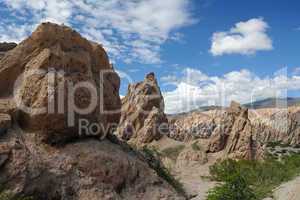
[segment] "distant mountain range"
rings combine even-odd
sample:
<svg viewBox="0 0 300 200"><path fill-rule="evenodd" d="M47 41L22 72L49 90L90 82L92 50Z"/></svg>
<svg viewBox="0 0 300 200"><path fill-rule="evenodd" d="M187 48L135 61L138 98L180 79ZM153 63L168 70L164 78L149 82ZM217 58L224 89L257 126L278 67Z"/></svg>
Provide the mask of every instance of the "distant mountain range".
<svg viewBox="0 0 300 200"><path fill-rule="evenodd" d="M258 101L256 101L252 103L245 104L242 106L244 106L251 109L270 108L283 108L288 106L292 106L299 105L300 107L300 98L295 98L289 97L287 98L270 98Z"/></svg>
<svg viewBox="0 0 300 200"><path fill-rule="evenodd" d="M269 98L262 100L257 101L250 103L244 104L243 106L250 109L272 108L283 108L291 106L299 105L300 107L300 98L289 97L287 98ZM202 106L204 107L200 107L197 109L192 110L188 112L180 113L172 115L167 115L171 117L174 116L182 116L186 115L190 113L199 112L203 112L211 110L220 110L224 108L225 107L217 106Z"/></svg>

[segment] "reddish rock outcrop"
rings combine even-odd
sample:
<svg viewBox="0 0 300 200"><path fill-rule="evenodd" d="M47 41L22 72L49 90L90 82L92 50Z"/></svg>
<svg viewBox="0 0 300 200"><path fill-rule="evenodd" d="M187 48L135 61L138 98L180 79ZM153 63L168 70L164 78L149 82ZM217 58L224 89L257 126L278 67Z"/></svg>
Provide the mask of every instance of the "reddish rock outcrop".
<svg viewBox="0 0 300 200"><path fill-rule="evenodd" d="M132 142L138 146L149 143L160 138L162 133L167 133L167 123L168 121L164 112L164 101L161 92L154 74L152 72L146 76L145 81L130 85L128 89L128 93L126 97L122 99L122 111L119 128L118 127L117 133L120 138L127 141Z"/></svg>
<svg viewBox="0 0 300 200"><path fill-rule="evenodd" d="M4 56L0 61L0 83L0 97L11 96L15 91L18 107L20 111L19 121L23 127L34 131L39 130L44 130L43 135L46 141L53 142L58 142L78 137L79 133L79 120L87 119L90 123L96 123L101 125L102 131L96 132L100 135L109 129L111 123L118 123L120 115L119 111L121 106L119 92L120 79L111 66L107 55L102 46L91 42L85 39L77 32L65 26L61 26L50 23L44 23L39 26L30 37L22 42L15 48ZM22 79L18 79L20 84L15 84L20 75L23 75Z"/></svg>

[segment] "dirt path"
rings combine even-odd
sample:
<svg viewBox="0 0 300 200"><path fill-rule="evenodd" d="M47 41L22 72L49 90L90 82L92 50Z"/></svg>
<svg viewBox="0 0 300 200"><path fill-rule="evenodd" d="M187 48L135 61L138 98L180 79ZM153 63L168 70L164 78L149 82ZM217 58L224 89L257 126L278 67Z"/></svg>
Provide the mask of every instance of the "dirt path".
<svg viewBox="0 0 300 200"><path fill-rule="evenodd" d="M300 198L300 177L297 177L297 178L293 180L282 185L275 190L273 196L274 196L273 199L272 198L266 199L265 200L299 200Z"/></svg>
<svg viewBox="0 0 300 200"><path fill-rule="evenodd" d="M178 165L174 162L171 171L175 178L177 179L182 183L185 190L191 200L206 200L207 192L214 187L216 183L204 178L209 176L209 167L218 159L223 155L220 154L208 154L208 160L209 162L205 164L201 164L198 162L194 162L186 163L186 165ZM172 148L184 145L187 146L191 144L175 141L166 137L156 142L151 145L160 151L168 148ZM200 140L198 145L202 145Z"/></svg>
<svg viewBox="0 0 300 200"><path fill-rule="evenodd" d="M208 165L204 165L202 166L190 166L185 170L181 170L181 172L176 176L180 181L183 185L188 195L189 195L192 200L205 200L207 195L207 192L215 186L215 183L205 178L202 177L204 176L208 176L209 174L209 170Z"/></svg>

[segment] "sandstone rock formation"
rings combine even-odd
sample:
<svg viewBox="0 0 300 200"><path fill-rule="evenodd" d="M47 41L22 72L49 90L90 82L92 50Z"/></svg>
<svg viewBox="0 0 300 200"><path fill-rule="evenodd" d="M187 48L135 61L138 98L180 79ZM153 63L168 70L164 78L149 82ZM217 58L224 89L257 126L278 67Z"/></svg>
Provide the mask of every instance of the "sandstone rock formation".
<svg viewBox="0 0 300 200"><path fill-rule="evenodd" d="M227 113L226 110L209 110L211 111L200 112L198 111L176 116L169 116L170 128L169 136L174 139L180 141L185 141L185 142L201 138L209 138L210 141L208 149L209 152L218 152L225 148L227 140L229 136L236 117ZM281 143L287 145L296 146L300 145L300 106L293 106L286 108L270 108L251 110L248 111L248 116L252 127L251 129L253 138L262 144L275 143Z"/></svg>
<svg viewBox="0 0 300 200"><path fill-rule="evenodd" d="M102 47L83 38L80 34L65 26L61 26L49 23L44 23L39 26L30 37L22 42L0 60L0 81L0 97L12 96L14 91L20 111L20 120L22 127L35 131L38 130L44 130L43 135L46 141L53 142L57 142L67 140L78 136L79 132L79 120L86 119L91 123L101 123L103 130L109 130L109 123L118 123L120 115L119 111L121 104L118 91L119 90L120 80L118 76L111 67L106 53ZM23 75L19 82L15 81ZM100 135L105 131L98 131ZM86 112L82 111L87 108Z"/></svg>
<svg viewBox="0 0 300 200"><path fill-rule="evenodd" d="M167 123L168 121L164 112L164 101L161 92L154 74L152 72L146 76L145 81L130 85L128 89L128 93L126 97L122 99L122 111L121 115L120 124L117 131L118 136L122 139L130 142L138 146L142 146L143 145L159 139L163 133L167 133Z"/></svg>
<svg viewBox="0 0 300 200"><path fill-rule="evenodd" d="M254 159L261 159L264 153L263 149L262 144L255 140L254 132L253 131L253 127L248 117L248 109L241 107L237 102L232 102L231 105L223 115L221 122L215 130L209 143L207 148L207 152L215 153L224 150L227 156L232 158L253 160Z"/></svg>
<svg viewBox="0 0 300 200"><path fill-rule="evenodd" d="M11 50L17 46L17 44L15 43L9 43L3 42L5 43L0 43L0 60L4 57L5 53Z"/></svg>
<svg viewBox="0 0 300 200"><path fill-rule="evenodd" d="M226 154L230 156L228 157L240 159L241 158L249 160L253 160L262 159L264 155L264 151L262 145L262 144L255 140L253 129L253 127L248 117L248 109L244 108L242 108L234 102L231 106L230 110L231 110L231 114L234 114L236 117L235 121L232 127L232 129L227 142L226 149L225 148ZM230 111L229 112L230 115Z"/></svg>

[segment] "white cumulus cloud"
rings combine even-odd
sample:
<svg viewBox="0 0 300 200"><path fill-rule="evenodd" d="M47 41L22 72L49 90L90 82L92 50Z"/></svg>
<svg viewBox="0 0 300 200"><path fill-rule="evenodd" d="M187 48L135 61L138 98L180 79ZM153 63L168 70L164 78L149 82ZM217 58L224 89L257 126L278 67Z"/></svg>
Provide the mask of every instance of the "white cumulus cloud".
<svg viewBox="0 0 300 200"><path fill-rule="evenodd" d="M87 0L7 0L3 0L1 4L6 6L8 15L4 18L0 24L0 41L19 41L24 39L39 23L46 21L73 26L81 33L89 39L102 43L109 53L114 59L121 59L127 62L157 63L161 61L160 54L162 44L169 40L176 40L180 34L177 29L191 24L195 22L190 11L190 0L138 0ZM11 26L11 29L7 29L6 26Z"/></svg>
<svg viewBox="0 0 300 200"><path fill-rule="evenodd" d="M224 32L218 32L214 33L212 39L212 43L210 51L214 56L220 56L226 54L236 54L249 55L254 54L258 51L272 50L273 46L271 38L267 34L267 30L270 26L261 18L254 18L244 22L239 22L232 28L228 31Z"/></svg>
<svg viewBox="0 0 300 200"><path fill-rule="evenodd" d="M179 76L172 76L162 77L163 86L170 84L177 87L173 90L162 93L165 99L166 108L166 112L171 114L174 113L186 112L204 106L214 105L227 106L233 100L240 102L242 104L273 97L285 97L288 91L300 91L300 76L295 75L289 76L287 74L287 70L283 69L277 72L272 77L261 77L245 69L238 71L233 71L223 75L224 76L209 76L196 69L188 68L183 70L182 74ZM191 72L193 73L187 73L187 71Z"/></svg>

